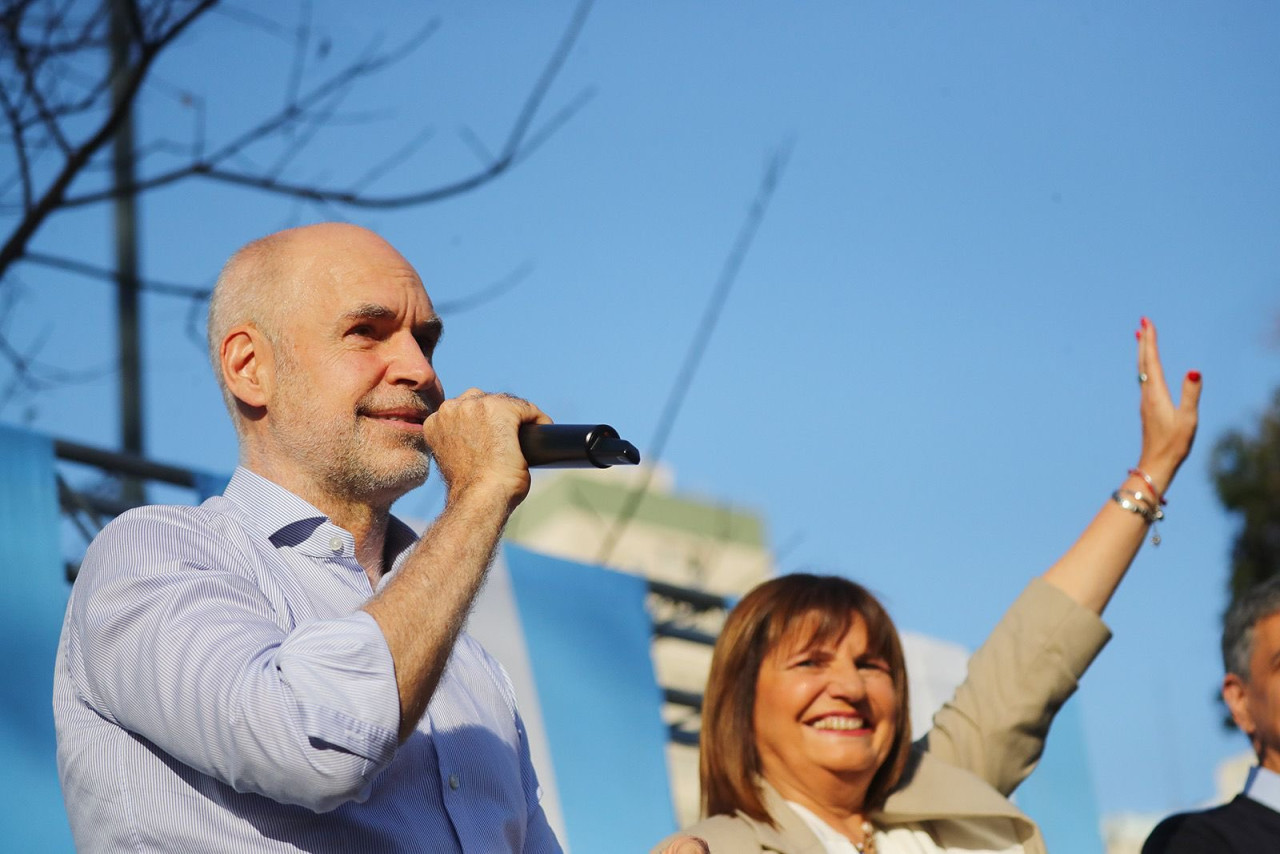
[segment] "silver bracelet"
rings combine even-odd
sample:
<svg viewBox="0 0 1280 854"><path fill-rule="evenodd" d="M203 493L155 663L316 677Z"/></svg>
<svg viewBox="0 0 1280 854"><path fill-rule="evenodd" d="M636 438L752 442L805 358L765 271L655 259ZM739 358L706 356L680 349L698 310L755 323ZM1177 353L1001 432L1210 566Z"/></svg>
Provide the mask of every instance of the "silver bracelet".
<svg viewBox="0 0 1280 854"><path fill-rule="evenodd" d="M1112 493L1112 499L1122 508L1141 516L1147 524L1153 526L1164 518L1164 512L1158 506L1150 507L1145 504L1145 497L1139 493L1118 489ZM1158 546L1162 540L1153 527L1152 538L1152 546ZM1128 496L1133 496L1135 500L1130 500Z"/></svg>
<svg viewBox="0 0 1280 854"><path fill-rule="evenodd" d="M1163 510L1159 507L1159 498L1149 493L1145 493L1140 490L1128 490L1123 489L1118 490L1123 495L1129 495L1136 501L1144 503L1149 511L1159 514L1156 520L1163 517Z"/></svg>

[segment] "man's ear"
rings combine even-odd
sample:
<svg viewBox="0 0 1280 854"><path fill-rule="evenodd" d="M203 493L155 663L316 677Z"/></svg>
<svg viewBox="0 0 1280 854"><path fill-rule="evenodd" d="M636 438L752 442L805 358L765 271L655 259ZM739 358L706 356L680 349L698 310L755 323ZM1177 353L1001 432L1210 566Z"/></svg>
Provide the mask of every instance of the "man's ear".
<svg viewBox="0 0 1280 854"><path fill-rule="evenodd" d="M270 343L253 324L241 324L228 331L221 344L220 355L222 376L230 393L245 406L258 409L266 406L272 396L274 376L274 356Z"/></svg>
<svg viewBox="0 0 1280 854"><path fill-rule="evenodd" d="M1222 696L1236 724L1247 736L1252 737L1256 729L1256 725L1248 708L1246 683L1236 674L1228 673L1224 678L1222 690Z"/></svg>

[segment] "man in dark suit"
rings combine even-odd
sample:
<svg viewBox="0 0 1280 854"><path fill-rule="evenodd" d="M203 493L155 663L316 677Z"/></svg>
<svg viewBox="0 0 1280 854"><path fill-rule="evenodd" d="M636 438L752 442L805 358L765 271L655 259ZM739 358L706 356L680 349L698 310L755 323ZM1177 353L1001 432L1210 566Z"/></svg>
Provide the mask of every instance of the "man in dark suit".
<svg viewBox="0 0 1280 854"><path fill-rule="evenodd" d="M1256 586L1233 605L1226 617L1222 645L1225 671L1222 694L1236 724L1250 739L1259 763L1250 772L1244 790L1226 805L1204 811L1178 814L1161 821L1144 845L1143 854L1184 854L1280 851L1280 576Z"/></svg>

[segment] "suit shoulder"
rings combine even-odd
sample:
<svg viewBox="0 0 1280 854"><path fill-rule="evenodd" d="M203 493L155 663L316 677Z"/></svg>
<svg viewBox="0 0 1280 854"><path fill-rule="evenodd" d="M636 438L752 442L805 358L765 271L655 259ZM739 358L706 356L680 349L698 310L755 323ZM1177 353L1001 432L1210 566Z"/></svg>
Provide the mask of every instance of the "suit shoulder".
<svg viewBox="0 0 1280 854"><path fill-rule="evenodd" d="M1202 854L1256 850L1254 843L1264 840L1269 844L1280 844L1280 815L1241 796L1231 802L1208 810L1181 813L1169 816L1160 822L1147 839L1142 849L1142 854Z"/></svg>
<svg viewBox="0 0 1280 854"><path fill-rule="evenodd" d="M1211 842L1213 837L1208 824L1202 820L1203 812L1191 812L1171 815L1162 820L1152 831L1143 845L1142 854L1172 854L1180 851L1213 850L1202 846Z"/></svg>

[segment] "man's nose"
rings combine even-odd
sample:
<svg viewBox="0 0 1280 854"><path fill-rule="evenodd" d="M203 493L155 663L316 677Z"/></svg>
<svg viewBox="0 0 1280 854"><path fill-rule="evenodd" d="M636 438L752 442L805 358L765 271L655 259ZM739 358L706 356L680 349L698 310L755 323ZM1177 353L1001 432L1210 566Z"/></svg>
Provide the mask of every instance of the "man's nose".
<svg viewBox="0 0 1280 854"><path fill-rule="evenodd" d="M388 381L394 384L408 385L418 389L433 385L437 382L437 375L431 361L423 351L417 340L409 334L395 336L388 372Z"/></svg>

